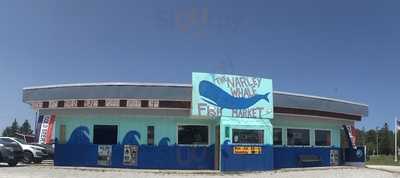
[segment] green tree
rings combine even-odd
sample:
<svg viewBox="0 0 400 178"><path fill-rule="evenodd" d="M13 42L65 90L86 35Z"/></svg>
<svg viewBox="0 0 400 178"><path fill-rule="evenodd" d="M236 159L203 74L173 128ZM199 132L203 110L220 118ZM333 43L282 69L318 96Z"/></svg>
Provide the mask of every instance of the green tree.
<svg viewBox="0 0 400 178"><path fill-rule="evenodd" d="M25 135L31 135L33 132L32 128L31 130L31 126L28 121L29 120L25 120L23 124L21 125L20 132L21 133Z"/></svg>
<svg viewBox="0 0 400 178"><path fill-rule="evenodd" d="M12 124L10 128L11 132L11 137L15 137L16 135L16 133L18 133L20 129L19 125L16 119L14 119L14 122L13 120Z"/></svg>
<svg viewBox="0 0 400 178"><path fill-rule="evenodd" d="M2 136L7 137L11 134L11 130L10 127L6 127L3 131Z"/></svg>
<svg viewBox="0 0 400 178"><path fill-rule="evenodd" d="M392 131L388 129L390 128L386 122L383 127L378 131L379 133L379 144L378 142L379 148L379 154L383 154L387 155L394 154L394 135Z"/></svg>
<svg viewBox="0 0 400 178"><path fill-rule="evenodd" d="M376 154L376 142L377 132L373 129L371 129L366 132L365 137L366 142L367 150L368 155Z"/></svg>

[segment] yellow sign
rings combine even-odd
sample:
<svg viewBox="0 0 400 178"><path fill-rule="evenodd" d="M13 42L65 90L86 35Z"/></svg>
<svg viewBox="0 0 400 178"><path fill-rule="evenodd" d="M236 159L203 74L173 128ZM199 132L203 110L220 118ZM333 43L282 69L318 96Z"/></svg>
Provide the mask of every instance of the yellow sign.
<svg viewBox="0 0 400 178"><path fill-rule="evenodd" d="M261 154L262 152L262 147L252 146L235 146L233 149L233 153L236 154Z"/></svg>

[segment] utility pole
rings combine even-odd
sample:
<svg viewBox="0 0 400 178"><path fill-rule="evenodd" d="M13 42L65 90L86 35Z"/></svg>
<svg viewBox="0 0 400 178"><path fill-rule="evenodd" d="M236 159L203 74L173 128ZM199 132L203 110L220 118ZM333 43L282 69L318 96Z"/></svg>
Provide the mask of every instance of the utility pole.
<svg viewBox="0 0 400 178"><path fill-rule="evenodd" d="M378 139L379 135L378 131L379 127L376 127L376 156L380 155L379 154L379 145L378 147L379 141L379 137Z"/></svg>

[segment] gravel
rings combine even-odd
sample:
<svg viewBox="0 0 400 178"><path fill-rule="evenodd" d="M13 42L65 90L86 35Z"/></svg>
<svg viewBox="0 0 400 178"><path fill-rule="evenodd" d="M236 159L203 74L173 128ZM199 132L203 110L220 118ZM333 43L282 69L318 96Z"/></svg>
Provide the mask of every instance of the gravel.
<svg viewBox="0 0 400 178"><path fill-rule="evenodd" d="M370 178L389 178L400 177L400 173L393 173L374 169L362 168L352 168L312 169L300 170L302 169L296 169L290 170L290 169L274 171L260 172L236 173L223 173L212 171L169 171L147 170L121 169L82 168L66 167L54 167L50 165L41 166L29 165L19 165L16 167L8 167L4 165L0 165L0 178L71 178L84 177L107 178L117 178L130 177L135 178L139 177L152 178L172 178L187 177L189 176L193 178L198 177L210 177L215 178L222 177L226 178L233 177L238 177L259 178L263 177L270 178Z"/></svg>

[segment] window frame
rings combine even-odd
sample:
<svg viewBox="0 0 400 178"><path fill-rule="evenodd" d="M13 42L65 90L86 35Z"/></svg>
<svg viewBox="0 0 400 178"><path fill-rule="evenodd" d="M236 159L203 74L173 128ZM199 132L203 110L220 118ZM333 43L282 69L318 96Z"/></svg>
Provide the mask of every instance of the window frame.
<svg viewBox="0 0 400 178"><path fill-rule="evenodd" d="M63 100L58 100L57 103L57 108L64 108L65 104L65 101Z"/></svg>
<svg viewBox="0 0 400 178"><path fill-rule="evenodd" d="M78 108L84 108L85 106L85 102L86 104L85 100L77 100L76 103L77 103L76 106Z"/></svg>
<svg viewBox="0 0 400 178"><path fill-rule="evenodd" d="M312 147L311 138L311 133L312 129L308 128L298 127L287 127L286 130L286 146L291 147ZM288 130L290 129L306 130L310 131L309 132L309 144L307 145L289 145Z"/></svg>
<svg viewBox="0 0 400 178"><path fill-rule="evenodd" d="M333 145L332 141L333 143L333 140L332 129L331 129L315 128L314 131L314 146L317 147L332 147ZM330 145L326 146L324 146L316 145L316 133L317 129L319 131L329 131L330 135Z"/></svg>
<svg viewBox="0 0 400 178"><path fill-rule="evenodd" d="M261 128L254 129L252 128L242 128L238 127L240 128L235 127L237 128L232 127L231 130L231 135L230 140L231 138L231 144L236 145L264 145L265 143L265 135L266 137L265 129ZM234 130L233 132L234 129L241 130L262 130L263 132L263 138L262 143L234 143L234 141L232 140L234 140L233 136L234 138L234 132L233 134Z"/></svg>
<svg viewBox="0 0 400 178"><path fill-rule="evenodd" d="M210 126L206 124L177 124L176 127L176 144L179 146L192 146L196 147L201 146L209 146L210 144L211 135L209 134L211 133L210 130ZM207 144L179 144L179 126L206 126L207 128L208 137L207 140Z"/></svg>
<svg viewBox="0 0 400 178"><path fill-rule="evenodd" d="M109 123L97 123L92 125L92 135L91 142L92 144L103 145L114 145L119 143L119 132L120 126L119 124ZM102 144L96 143L94 142L95 136L95 126L116 126L116 143L114 144Z"/></svg>
<svg viewBox="0 0 400 178"><path fill-rule="evenodd" d="M149 125L146 127L147 135L147 140L146 144L149 146L153 146L157 145L155 143L155 125ZM152 135L153 143L151 144L149 144L149 129L152 128Z"/></svg>
<svg viewBox="0 0 400 178"><path fill-rule="evenodd" d="M273 127L272 130L273 135L274 133L274 129L281 129L281 144L274 144L274 134L272 140L273 146L277 146L280 147L278 146L288 145L284 143L284 138L283 140L284 136L284 129L286 128L280 127Z"/></svg>

